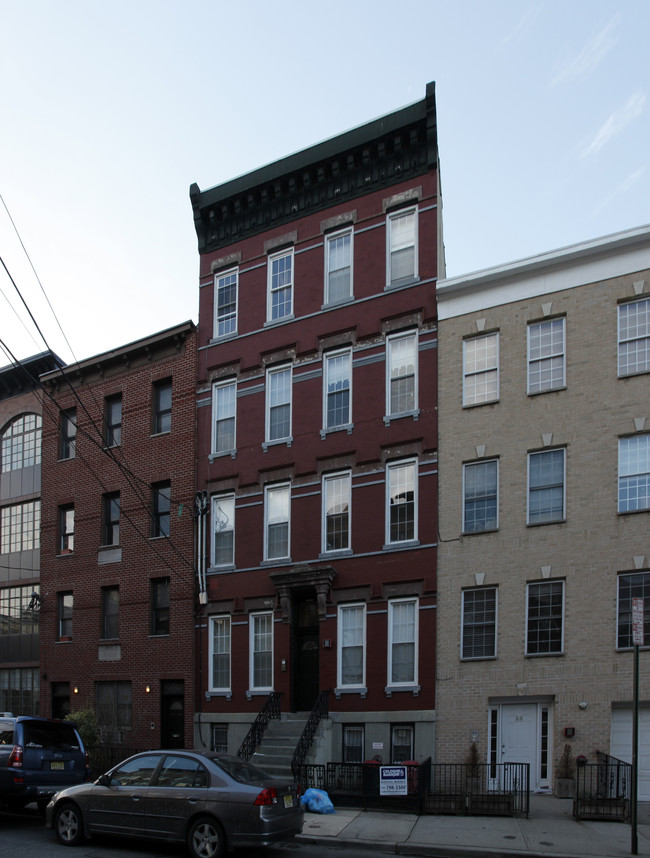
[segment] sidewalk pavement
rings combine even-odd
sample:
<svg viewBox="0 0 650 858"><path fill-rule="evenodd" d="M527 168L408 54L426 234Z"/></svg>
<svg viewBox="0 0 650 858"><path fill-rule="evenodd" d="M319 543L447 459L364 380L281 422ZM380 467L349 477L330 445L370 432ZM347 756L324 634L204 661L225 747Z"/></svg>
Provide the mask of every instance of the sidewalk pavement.
<svg viewBox="0 0 650 858"><path fill-rule="evenodd" d="M631 824L605 821L576 821L572 814L572 801L545 795L531 795L529 817L448 816L416 815L342 808L329 816L306 812L300 841L332 846L359 847L385 853L440 858L474 858L485 855L507 858L575 858L625 858L632 854ZM650 858L650 804L639 804L637 827L638 855Z"/></svg>

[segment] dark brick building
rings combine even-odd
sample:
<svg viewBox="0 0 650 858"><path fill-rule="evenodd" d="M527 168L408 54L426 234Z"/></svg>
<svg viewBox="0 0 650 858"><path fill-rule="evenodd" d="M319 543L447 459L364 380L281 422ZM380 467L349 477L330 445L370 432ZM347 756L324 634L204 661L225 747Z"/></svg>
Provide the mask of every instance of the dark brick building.
<svg viewBox="0 0 650 858"><path fill-rule="evenodd" d="M56 716L87 707L95 708L105 742L129 747L184 746L192 744L192 721L195 708L193 646L194 637L195 565L194 547L196 332L191 321L41 377L50 397L43 419L43 488L41 596L41 712Z"/></svg>
<svg viewBox="0 0 650 858"><path fill-rule="evenodd" d="M361 760L379 754L384 761L423 758L434 752L437 503L436 280L444 271L434 88L431 83L420 102L220 186L203 192L194 184L190 191L200 255L200 304L198 334L198 489L205 492L206 563L201 567L202 632L198 652L200 693L205 699L194 742L236 751L249 725L272 691L281 693L283 712L310 710L320 692L328 692L330 717L320 741L319 758Z"/></svg>

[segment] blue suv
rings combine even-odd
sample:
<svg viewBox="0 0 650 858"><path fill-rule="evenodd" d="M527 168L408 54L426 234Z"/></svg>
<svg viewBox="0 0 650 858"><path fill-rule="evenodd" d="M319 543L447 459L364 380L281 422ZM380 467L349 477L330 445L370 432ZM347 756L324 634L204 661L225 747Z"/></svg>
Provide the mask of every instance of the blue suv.
<svg viewBox="0 0 650 858"><path fill-rule="evenodd" d="M0 804L17 810L32 802L36 802L39 809L43 812L53 794L64 788L90 779L88 756L74 722L30 716L14 716L9 713L0 713Z"/></svg>

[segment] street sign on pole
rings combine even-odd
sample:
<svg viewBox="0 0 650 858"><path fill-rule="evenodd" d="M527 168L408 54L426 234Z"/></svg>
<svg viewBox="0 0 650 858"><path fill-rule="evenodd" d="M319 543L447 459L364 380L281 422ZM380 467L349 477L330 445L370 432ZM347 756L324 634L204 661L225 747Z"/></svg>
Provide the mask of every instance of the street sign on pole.
<svg viewBox="0 0 650 858"><path fill-rule="evenodd" d="M632 598L632 628L633 644L641 646L644 644L644 599L640 598Z"/></svg>

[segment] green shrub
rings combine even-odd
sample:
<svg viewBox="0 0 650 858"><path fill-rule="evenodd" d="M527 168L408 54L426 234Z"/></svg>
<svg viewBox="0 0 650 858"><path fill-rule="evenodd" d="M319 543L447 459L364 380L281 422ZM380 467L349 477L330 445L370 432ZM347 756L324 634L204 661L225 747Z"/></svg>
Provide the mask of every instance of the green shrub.
<svg viewBox="0 0 650 858"><path fill-rule="evenodd" d="M72 711L67 715L64 720L74 721L80 734L85 747L88 752L96 746L98 738L98 725L95 712L92 708L80 709L82 710Z"/></svg>

